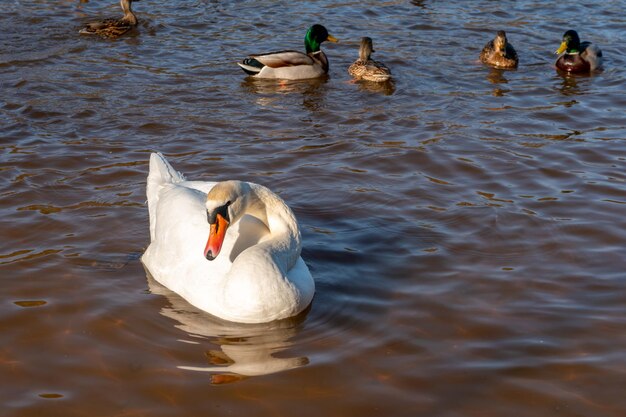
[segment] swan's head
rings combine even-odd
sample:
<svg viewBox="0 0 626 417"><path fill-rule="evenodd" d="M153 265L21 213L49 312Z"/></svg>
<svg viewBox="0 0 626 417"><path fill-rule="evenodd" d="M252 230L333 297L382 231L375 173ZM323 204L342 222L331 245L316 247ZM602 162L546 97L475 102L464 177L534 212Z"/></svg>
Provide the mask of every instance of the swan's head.
<svg viewBox="0 0 626 417"><path fill-rule="evenodd" d="M228 227L239 220L245 212L248 204L248 196L250 189L249 184L239 181L224 181L216 184L208 193L206 202L207 218L210 228L208 240L204 252L205 259L211 260L215 259L220 252Z"/></svg>

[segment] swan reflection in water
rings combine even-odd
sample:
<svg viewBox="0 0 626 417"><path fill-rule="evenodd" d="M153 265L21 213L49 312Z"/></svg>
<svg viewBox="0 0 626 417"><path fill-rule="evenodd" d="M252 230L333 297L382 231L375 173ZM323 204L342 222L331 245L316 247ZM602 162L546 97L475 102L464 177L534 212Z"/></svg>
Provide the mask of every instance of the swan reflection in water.
<svg viewBox="0 0 626 417"><path fill-rule="evenodd" d="M221 320L192 306L179 296L154 280L147 271L148 284L151 293L165 296L171 305L161 309L161 314L178 322L175 326L189 335L194 340L182 340L183 342L200 344L202 339L206 339L219 348L207 350L205 353L209 366L178 366L179 369L211 373L211 383L216 384L235 382L249 377L265 375L285 371L306 365L310 362L307 357L274 357L276 353L284 351L294 344L292 340L299 332L310 308L296 316L283 320L260 324L241 324Z"/></svg>

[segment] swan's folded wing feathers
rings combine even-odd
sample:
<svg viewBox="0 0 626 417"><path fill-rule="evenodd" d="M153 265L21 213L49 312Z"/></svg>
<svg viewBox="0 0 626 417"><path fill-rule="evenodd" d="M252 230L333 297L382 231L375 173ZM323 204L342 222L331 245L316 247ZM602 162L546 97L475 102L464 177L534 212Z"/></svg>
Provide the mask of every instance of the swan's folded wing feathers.
<svg viewBox="0 0 626 417"><path fill-rule="evenodd" d="M288 51L282 51L259 55L250 55L255 59L265 65L272 68L278 68L287 66L308 65L313 65L315 61L308 55L298 51L286 50Z"/></svg>
<svg viewBox="0 0 626 417"><path fill-rule="evenodd" d="M150 157L149 168L149 172L147 180L147 200L149 209L150 225L151 240L155 240L156 220L156 209L160 194L163 187L168 184L180 183L185 180L184 176L173 168L161 153L152 153Z"/></svg>

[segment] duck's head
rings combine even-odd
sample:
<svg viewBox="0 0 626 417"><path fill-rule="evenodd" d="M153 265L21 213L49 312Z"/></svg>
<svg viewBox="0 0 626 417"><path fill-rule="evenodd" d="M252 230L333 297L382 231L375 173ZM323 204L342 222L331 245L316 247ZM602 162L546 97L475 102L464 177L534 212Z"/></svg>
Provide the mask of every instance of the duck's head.
<svg viewBox="0 0 626 417"><path fill-rule="evenodd" d="M569 30L564 33L562 42L559 48L554 52L557 54L561 54L564 52L571 54L578 53L580 48L580 40L578 35L575 30Z"/></svg>
<svg viewBox="0 0 626 417"><path fill-rule="evenodd" d="M507 51L506 50L507 39L505 31L499 30L501 31L498 31L494 40L494 48L498 51L503 52Z"/></svg>
<svg viewBox="0 0 626 417"><path fill-rule="evenodd" d="M370 59L371 53L375 52L373 49L373 43L371 38L369 37L362 37L359 52L359 59L362 61L367 61Z"/></svg>
<svg viewBox="0 0 626 417"><path fill-rule="evenodd" d="M323 25L315 24L309 28L305 36L305 48L307 53L313 53L319 51L321 43L325 41L338 42L338 39L329 34L327 30Z"/></svg>
<svg viewBox="0 0 626 417"><path fill-rule="evenodd" d="M135 25L138 23L137 19L133 12L131 8L133 0L125 0L120 0L120 5L124 13L124 15L123 19L130 23L130 24ZM139 0L134 0L135 1L141 1Z"/></svg>
<svg viewBox="0 0 626 417"><path fill-rule="evenodd" d="M120 5L124 12L129 11L130 11L133 1L141 1L139 0L120 0Z"/></svg>
<svg viewBox="0 0 626 417"><path fill-rule="evenodd" d="M205 259L211 260L215 259L220 252L228 227L239 220L245 212L248 204L248 196L250 189L250 185L244 182L238 181L224 181L216 184L208 193L205 205L207 212L207 219L210 226L210 230L208 240L204 252Z"/></svg>

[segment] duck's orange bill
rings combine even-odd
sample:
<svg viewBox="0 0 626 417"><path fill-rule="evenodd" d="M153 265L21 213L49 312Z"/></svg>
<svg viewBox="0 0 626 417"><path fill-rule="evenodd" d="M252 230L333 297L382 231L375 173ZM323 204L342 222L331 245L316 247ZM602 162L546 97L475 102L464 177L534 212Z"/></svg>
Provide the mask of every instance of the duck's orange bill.
<svg viewBox="0 0 626 417"><path fill-rule="evenodd" d="M229 226L229 222L223 217L219 214L217 214L215 223L210 225L210 231L208 240L205 248L204 253L206 259L211 260L215 259L218 255L220 251L225 237L226 231Z"/></svg>

